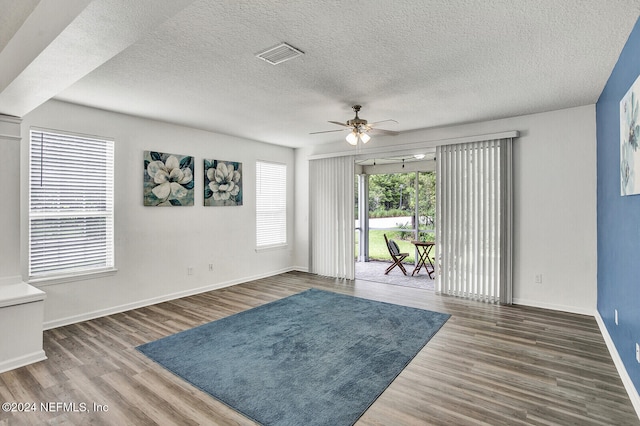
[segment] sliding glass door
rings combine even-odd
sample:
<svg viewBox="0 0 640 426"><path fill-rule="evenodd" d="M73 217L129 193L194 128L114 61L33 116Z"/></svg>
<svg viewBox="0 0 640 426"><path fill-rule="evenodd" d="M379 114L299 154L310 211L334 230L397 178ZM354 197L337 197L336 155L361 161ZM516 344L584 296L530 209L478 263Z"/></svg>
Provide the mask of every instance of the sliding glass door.
<svg viewBox="0 0 640 426"><path fill-rule="evenodd" d="M357 261L388 260L389 254L384 239L385 234L397 242L401 251L411 253L406 262L415 262L414 247L410 241L435 241L435 172L414 171L410 172L370 174L361 173L356 177L356 250L355 257Z"/></svg>

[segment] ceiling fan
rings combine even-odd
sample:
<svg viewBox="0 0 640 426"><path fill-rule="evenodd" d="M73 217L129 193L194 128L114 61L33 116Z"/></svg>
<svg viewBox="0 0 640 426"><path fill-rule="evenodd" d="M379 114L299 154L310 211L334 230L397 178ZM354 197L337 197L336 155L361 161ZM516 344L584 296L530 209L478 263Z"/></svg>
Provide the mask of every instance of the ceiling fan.
<svg viewBox="0 0 640 426"><path fill-rule="evenodd" d="M399 123L395 120L391 119L370 123L367 120L359 118L358 114L361 108L361 105L353 105L353 109L355 113L355 117L345 123L334 121L328 121L330 123L345 127L345 129L312 132L309 134L315 134L351 130L346 139L348 143L355 146L359 140L366 144L370 139L369 133L375 133L394 136L399 134L399 132L375 128L376 125L385 122L392 122Z"/></svg>

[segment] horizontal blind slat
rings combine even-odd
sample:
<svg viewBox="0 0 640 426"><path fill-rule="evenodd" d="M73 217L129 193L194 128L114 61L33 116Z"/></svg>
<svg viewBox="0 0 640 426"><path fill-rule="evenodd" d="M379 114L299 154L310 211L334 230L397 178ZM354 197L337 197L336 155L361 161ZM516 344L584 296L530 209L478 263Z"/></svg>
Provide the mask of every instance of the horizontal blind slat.
<svg viewBox="0 0 640 426"><path fill-rule="evenodd" d="M113 203L113 193L114 143L110 140L44 131L31 130L30 150L29 197L29 275L34 276L45 276L52 273L73 273L114 266Z"/></svg>
<svg viewBox="0 0 640 426"><path fill-rule="evenodd" d="M261 247L286 243L286 165L259 161L256 164L256 246Z"/></svg>

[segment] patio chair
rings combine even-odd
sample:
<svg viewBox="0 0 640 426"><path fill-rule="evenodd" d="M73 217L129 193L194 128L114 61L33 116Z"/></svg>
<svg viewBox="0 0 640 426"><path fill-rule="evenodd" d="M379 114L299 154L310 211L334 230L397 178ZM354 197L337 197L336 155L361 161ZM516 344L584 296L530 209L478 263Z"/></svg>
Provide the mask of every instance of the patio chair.
<svg viewBox="0 0 640 426"><path fill-rule="evenodd" d="M398 266L406 277L407 274L406 270L402 262L405 258L409 256L409 253L401 253L397 244L393 239L388 239L385 233L384 235L385 241L389 252L393 262L385 271L385 275L389 273L394 267Z"/></svg>

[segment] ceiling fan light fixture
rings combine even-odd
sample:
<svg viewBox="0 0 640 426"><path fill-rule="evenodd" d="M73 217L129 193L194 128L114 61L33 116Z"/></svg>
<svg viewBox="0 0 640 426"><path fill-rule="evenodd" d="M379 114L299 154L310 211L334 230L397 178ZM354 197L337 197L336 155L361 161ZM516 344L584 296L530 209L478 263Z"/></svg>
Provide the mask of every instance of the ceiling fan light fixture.
<svg viewBox="0 0 640 426"><path fill-rule="evenodd" d="M356 147L360 140L364 145L371 140L371 136L367 135L370 130L375 130L381 133L394 136L398 134L398 132L380 129L375 129L372 127L378 123L389 121L398 122L391 119L369 124L367 120L363 119L358 116L361 106L359 105L354 105L353 108L355 114L354 118L345 122L333 121L328 122L334 124L344 127L342 130L348 130L351 132L345 138L348 143ZM311 132L310 134L326 133L340 131L338 130L327 130L329 131Z"/></svg>
<svg viewBox="0 0 640 426"><path fill-rule="evenodd" d="M355 131L353 131L346 136L346 141L350 144L354 146L357 145L358 137L358 136Z"/></svg>

